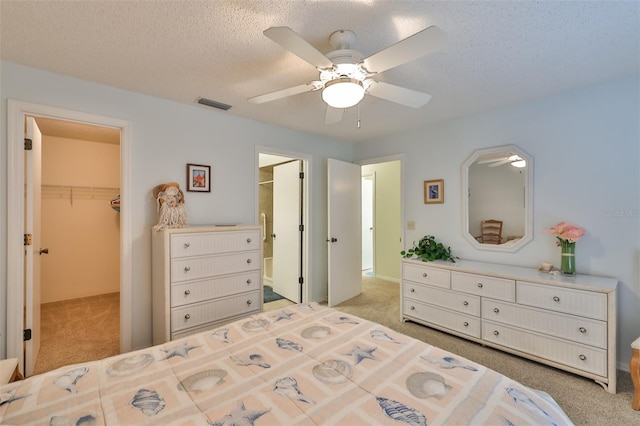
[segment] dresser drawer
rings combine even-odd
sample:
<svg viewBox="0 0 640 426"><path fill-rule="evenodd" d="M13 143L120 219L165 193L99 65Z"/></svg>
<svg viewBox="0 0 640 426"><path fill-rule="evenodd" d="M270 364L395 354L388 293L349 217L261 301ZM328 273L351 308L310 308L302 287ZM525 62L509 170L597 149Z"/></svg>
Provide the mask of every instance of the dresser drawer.
<svg viewBox="0 0 640 426"><path fill-rule="evenodd" d="M259 271L250 271L252 272L225 276L195 281L184 282L171 285L171 307L175 307L219 297L222 297L245 292L259 290L261 277Z"/></svg>
<svg viewBox="0 0 640 426"><path fill-rule="evenodd" d="M467 315L439 308L425 303L421 303L410 299L404 299L403 302L404 309L403 310L404 315L428 322L474 337L479 338L481 330L480 322L480 318Z"/></svg>
<svg viewBox="0 0 640 426"><path fill-rule="evenodd" d="M173 283L204 278L212 276L243 272L255 270L259 270L261 260L259 251L244 252L201 257L171 260L171 282Z"/></svg>
<svg viewBox="0 0 640 426"><path fill-rule="evenodd" d="M260 310L260 297L263 297L258 290L254 292L248 293L217 299L211 301L198 303L171 309L171 333L175 332L207 323L221 320L231 316L241 315Z"/></svg>
<svg viewBox="0 0 640 426"><path fill-rule="evenodd" d="M532 306L596 319L606 321L607 319L607 298L606 294L539 284L522 281L517 281L517 302L524 305Z"/></svg>
<svg viewBox="0 0 640 426"><path fill-rule="evenodd" d="M607 351L589 346L582 345L564 340L514 328L504 325L485 320L482 324L482 334L483 340L514 349L549 360L607 378Z"/></svg>
<svg viewBox="0 0 640 426"><path fill-rule="evenodd" d="M450 288L450 271L436 268L432 268L427 266L417 265L405 263L403 266L403 280L407 280L424 284L427 284L443 288Z"/></svg>
<svg viewBox="0 0 640 426"><path fill-rule="evenodd" d="M606 349L607 345L607 326L606 322L542 310L489 299L482 299L482 318L509 325L522 328L588 345L595 346Z"/></svg>
<svg viewBox="0 0 640 426"><path fill-rule="evenodd" d="M235 252L249 250L258 250L261 244L260 235L260 230L245 230L241 231L194 233L175 234L171 235L170 249L170 253L171 258L178 258L203 255Z"/></svg>
<svg viewBox="0 0 640 426"><path fill-rule="evenodd" d="M420 302L425 302L471 315L480 317L480 297L467 294L453 292L449 290L437 288L406 281L403 284L403 298L410 299Z"/></svg>
<svg viewBox="0 0 640 426"><path fill-rule="evenodd" d="M236 320L243 317L241 315L236 317L232 317L213 323L207 323L201 326L186 329L171 333L170 340L175 340L202 332L219 328ZM254 313L250 313L243 316L249 316Z"/></svg>
<svg viewBox="0 0 640 426"><path fill-rule="evenodd" d="M515 281L507 279L491 277L480 275L457 272L451 272L451 288L454 290L477 295L511 302L515 302Z"/></svg>

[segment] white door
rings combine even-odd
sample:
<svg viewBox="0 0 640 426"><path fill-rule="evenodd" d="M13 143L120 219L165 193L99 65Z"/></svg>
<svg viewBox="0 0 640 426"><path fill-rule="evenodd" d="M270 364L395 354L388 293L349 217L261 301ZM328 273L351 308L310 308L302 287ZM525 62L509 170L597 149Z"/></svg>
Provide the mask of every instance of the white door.
<svg viewBox="0 0 640 426"><path fill-rule="evenodd" d="M361 166L354 164L328 158L328 236L327 240L328 250L328 306L334 306L361 293L362 281L361 271L362 259L362 246L361 223L362 218L361 199Z"/></svg>
<svg viewBox="0 0 640 426"><path fill-rule="evenodd" d="M374 175L372 174L362 176L362 271L372 269L374 264L373 260L374 252L373 246L374 224L374 216L373 212L374 200Z"/></svg>
<svg viewBox="0 0 640 426"><path fill-rule="evenodd" d="M301 161L297 160L274 167L273 175L273 291L292 301L300 302L300 286L299 282L300 272L299 268L301 255L301 247L299 226L301 221L301 196L300 183Z"/></svg>
<svg viewBox="0 0 640 426"><path fill-rule="evenodd" d="M25 246L25 319L24 326L25 330L31 330L31 339L25 342L25 376L32 376L40 347L40 233L41 229L40 214L41 180L41 147L42 135L33 117L26 117L27 139L32 140L32 150L25 150L25 227L24 234L31 234L31 244Z"/></svg>

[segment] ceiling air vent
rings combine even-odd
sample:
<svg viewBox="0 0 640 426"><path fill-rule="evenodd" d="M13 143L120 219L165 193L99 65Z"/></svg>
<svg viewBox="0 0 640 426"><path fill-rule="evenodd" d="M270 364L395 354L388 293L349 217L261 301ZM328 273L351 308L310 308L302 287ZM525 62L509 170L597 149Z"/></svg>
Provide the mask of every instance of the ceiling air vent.
<svg viewBox="0 0 640 426"><path fill-rule="evenodd" d="M227 110L231 108L231 105L229 105L212 100L205 98L198 98L197 102L200 104L211 107L223 110Z"/></svg>

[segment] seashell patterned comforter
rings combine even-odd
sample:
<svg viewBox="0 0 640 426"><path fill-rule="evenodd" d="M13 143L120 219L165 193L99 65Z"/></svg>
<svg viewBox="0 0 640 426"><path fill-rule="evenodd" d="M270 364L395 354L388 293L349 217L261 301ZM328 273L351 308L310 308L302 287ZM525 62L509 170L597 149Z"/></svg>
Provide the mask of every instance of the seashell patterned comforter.
<svg viewBox="0 0 640 426"><path fill-rule="evenodd" d="M263 313L208 331L164 344L102 360L65 367L0 387L0 425L125 425L129 424L206 425L447 425L572 424L568 417L548 394L532 390L494 371L453 354L371 322L316 304L301 304L277 311Z"/></svg>

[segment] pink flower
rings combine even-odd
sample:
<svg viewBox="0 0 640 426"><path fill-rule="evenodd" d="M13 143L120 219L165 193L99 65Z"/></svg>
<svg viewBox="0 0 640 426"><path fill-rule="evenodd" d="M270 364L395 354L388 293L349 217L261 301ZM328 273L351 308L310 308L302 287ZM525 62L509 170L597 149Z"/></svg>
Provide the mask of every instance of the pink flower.
<svg viewBox="0 0 640 426"><path fill-rule="evenodd" d="M580 239L585 233L585 229L581 227L569 224L565 222L560 222L555 226L545 231L555 236L560 242L567 241L571 243L574 243Z"/></svg>

